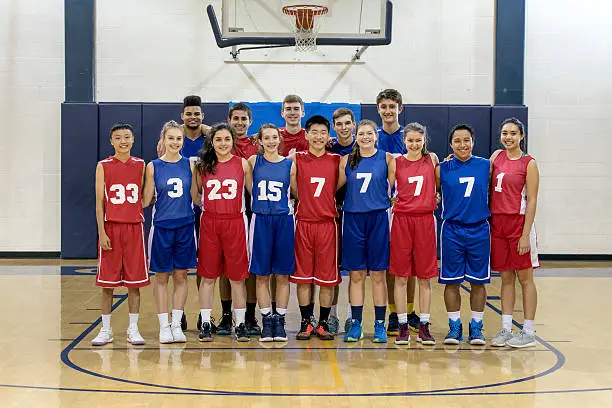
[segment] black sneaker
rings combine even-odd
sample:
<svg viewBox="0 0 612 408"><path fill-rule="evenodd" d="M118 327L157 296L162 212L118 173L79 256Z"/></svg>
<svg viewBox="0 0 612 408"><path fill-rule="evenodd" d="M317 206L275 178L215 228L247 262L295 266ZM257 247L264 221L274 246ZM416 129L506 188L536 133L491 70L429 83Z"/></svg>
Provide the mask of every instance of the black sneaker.
<svg viewBox="0 0 612 408"><path fill-rule="evenodd" d="M231 334L233 322L232 319L232 313L230 312L223 312L222 318L220 323L218 327L217 328L217 334L219 335L226 336Z"/></svg>
<svg viewBox="0 0 612 408"><path fill-rule="evenodd" d="M296 336L296 340L309 340L314 332L314 328L310 319L302 319L301 322L301 326L299 331Z"/></svg>
<svg viewBox="0 0 612 408"><path fill-rule="evenodd" d="M211 324L210 322L211 328L211 332L215 335L217 331L217 327L214 322L214 318L211 317ZM198 331L200 331L201 330L202 320L201 314L198 314L198 320L196 326Z"/></svg>
<svg viewBox="0 0 612 408"><path fill-rule="evenodd" d="M418 315L414 312L408 314L408 323L410 327L410 328L413 332L418 333L419 331L419 327L420 319Z"/></svg>
<svg viewBox="0 0 612 408"><path fill-rule="evenodd" d="M287 341L287 335L285 329L285 316L277 314L273 314L274 324L274 341Z"/></svg>
<svg viewBox="0 0 612 408"><path fill-rule="evenodd" d="M210 323L206 322L204 322L201 327L200 333L199 336L199 340L202 342L210 342L213 340L212 335L212 328Z"/></svg>
<svg viewBox="0 0 612 408"><path fill-rule="evenodd" d="M260 342L270 342L274 340L274 335L275 331L274 327L275 321L274 317L270 314L263 317L262 322L263 327L261 333Z"/></svg>
<svg viewBox="0 0 612 408"><path fill-rule="evenodd" d="M399 333L399 322L397 313L394 312L389 314L389 317L387 329L387 334L390 336L397 336Z"/></svg>
<svg viewBox="0 0 612 408"><path fill-rule="evenodd" d="M236 340L240 342L246 342L250 341L250 334L245 324L241 322L241 324L235 327L235 332Z"/></svg>
<svg viewBox="0 0 612 408"><path fill-rule="evenodd" d="M329 332L329 327L327 321L319 321L319 323L315 330L316 335L322 340L332 340L334 339L334 335Z"/></svg>
<svg viewBox="0 0 612 408"><path fill-rule="evenodd" d="M255 318L252 320L246 320L245 324L248 331L251 336L260 336L261 334L261 329L258 324L258 320Z"/></svg>
<svg viewBox="0 0 612 408"><path fill-rule="evenodd" d="M188 326L187 325L187 319L185 313L183 313L181 321L181 327L182 331L186 331ZM199 330L199 327L198 328Z"/></svg>

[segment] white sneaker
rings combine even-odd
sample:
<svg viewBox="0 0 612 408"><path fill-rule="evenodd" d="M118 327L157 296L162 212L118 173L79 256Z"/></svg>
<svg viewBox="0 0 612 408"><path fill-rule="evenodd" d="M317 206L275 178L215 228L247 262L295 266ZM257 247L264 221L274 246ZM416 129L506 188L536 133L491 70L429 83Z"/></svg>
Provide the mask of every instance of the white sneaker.
<svg viewBox="0 0 612 408"><path fill-rule="evenodd" d="M182 330L180 322L177 325L173 324L171 326L171 333L175 343L185 343L187 339L185 335Z"/></svg>
<svg viewBox="0 0 612 408"><path fill-rule="evenodd" d="M136 326L130 326L127 330L127 342L133 345L142 345L146 344L144 339L139 332L138 327Z"/></svg>
<svg viewBox="0 0 612 408"><path fill-rule="evenodd" d="M166 344L173 343L174 341L173 334L170 325L164 327L160 327L159 338L159 342L162 344Z"/></svg>
<svg viewBox="0 0 612 408"><path fill-rule="evenodd" d="M112 329L110 329L102 328L97 336L92 340L91 345L94 346L102 346L113 342L113 336Z"/></svg>
<svg viewBox="0 0 612 408"><path fill-rule="evenodd" d="M529 334L522 330L518 334L514 336L509 340L508 339L507 345L511 347L516 348L535 347L536 343L535 334Z"/></svg>
<svg viewBox="0 0 612 408"><path fill-rule="evenodd" d="M506 346L507 342L513 337L513 334L511 330L509 330L502 328L491 341L491 346L498 347L502 347Z"/></svg>

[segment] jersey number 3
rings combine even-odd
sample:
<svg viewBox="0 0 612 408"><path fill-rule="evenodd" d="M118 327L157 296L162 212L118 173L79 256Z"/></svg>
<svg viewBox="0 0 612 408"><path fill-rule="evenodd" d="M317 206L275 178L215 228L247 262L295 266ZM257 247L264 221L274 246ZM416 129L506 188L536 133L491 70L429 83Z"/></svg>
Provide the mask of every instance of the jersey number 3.
<svg viewBox="0 0 612 408"><path fill-rule="evenodd" d="M178 198L182 196L183 196L183 184L181 179L179 178L169 178L166 184L172 186L173 189L167 193L170 198Z"/></svg>
<svg viewBox="0 0 612 408"><path fill-rule="evenodd" d="M212 201L213 200L227 199L230 200L236 198L237 192L237 184L236 180L230 179L226 179L221 182L215 179L206 181L206 187L211 189L208 195L208 200ZM227 188L229 192L218 193L222 186Z"/></svg>
<svg viewBox="0 0 612 408"><path fill-rule="evenodd" d="M115 196L109 199L112 204L118 205L122 204L126 202L133 204L137 203L139 199L139 188L137 184L130 183L125 186L120 184L114 184L110 186L109 190L115 194ZM126 197L126 192L130 194Z"/></svg>

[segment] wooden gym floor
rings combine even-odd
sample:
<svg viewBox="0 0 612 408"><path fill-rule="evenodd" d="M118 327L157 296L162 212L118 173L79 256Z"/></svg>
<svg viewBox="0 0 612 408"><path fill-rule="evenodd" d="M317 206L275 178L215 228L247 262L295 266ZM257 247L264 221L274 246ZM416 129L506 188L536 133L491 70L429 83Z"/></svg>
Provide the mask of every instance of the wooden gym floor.
<svg viewBox="0 0 612 408"><path fill-rule="evenodd" d="M213 343L199 343L194 329L198 310L194 276L191 280L187 310L189 326L187 344L160 346L157 340L158 326L151 287L143 289L140 329L147 342L142 348L126 345L127 303L124 289L116 291L112 324L116 340L112 345L94 349L88 344L99 330L99 291L93 286L95 267L90 261L72 262L3 260L0 266L0 287L5 307L0 317L0 363L0 407L226 407L230 406L275 407L427 407L603 407L612 406L612 343L606 341L612 322L608 308L612 284L612 263L547 263L536 272L540 303L536 320L538 347L523 350L495 349L488 347L472 347L465 343L456 348L441 345L448 326L440 286L435 283L432 305L432 332L439 343L434 347L424 347L414 341L408 346L397 347L392 343L373 345L371 299L366 302L365 322L366 338L358 343L343 343L341 334L334 342L297 342L293 339L299 319L293 286L288 322L290 340L287 344L250 342L238 344L230 338L216 337ZM485 322L485 334L489 340L498 331L500 323L499 277L489 286ZM342 322L346 313L347 278L342 285L339 311ZM463 290L463 321L469 320L468 289ZM522 321L520 298L516 304L515 319Z"/></svg>

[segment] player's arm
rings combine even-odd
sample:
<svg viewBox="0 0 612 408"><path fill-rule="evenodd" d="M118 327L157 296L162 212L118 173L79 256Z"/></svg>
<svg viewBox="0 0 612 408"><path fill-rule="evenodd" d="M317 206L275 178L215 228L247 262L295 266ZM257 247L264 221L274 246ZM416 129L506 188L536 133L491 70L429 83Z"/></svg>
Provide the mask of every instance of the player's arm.
<svg viewBox="0 0 612 408"><path fill-rule="evenodd" d="M195 166L192 171L192 176L191 195L193 203L201 207L202 203L201 196L202 198L202 181L200 173L197 166Z"/></svg>
<svg viewBox="0 0 612 408"><path fill-rule="evenodd" d="M251 194L252 196L252 168L248 161L246 159L242 158L242 165L244 173L244 184L246 189L250 196Z"/></svg>
<svg viewBox="0 0 612 408"><path fill-rule="evenodd" d="M499 154L504 151L502 149L498 149L492 153L489 159L490 163L490 177L492 176L493 170L493 163ZM490 185L491 183L491 179L489 183Z"/></svg>
<svg viewBox="0 0 612 408"><path fill-rule="evenodd" d="M98 163L96 168L95 181L96 218L100 245L102 249L107 251L112 249L110 240L105 231L104 224L104 209L105 199L104 170L102 164Z"/></svg>
<svg viewBox="0 0 612 408"><path fill-rule="evenodd" d="M396 160L397 159L393 158L388 162L388 182L390 187L394 187L396 182Z"/></svg>
<svg viewBox="0 0 612 408"><path fill-rule="evenodd" d="M435 153L431 152L429 154L431 159L434 166L434 174L439 168L440 164L438 156ZM436 200L436 204L439 204L441 200L441 195L439 191L439 187L437 187L437 190L435 196ZM439 177L436 177L437 181ZM438 186L438 181L436 183Z"/></svg>
<svg viewBox="0 0 612 408"><path fill-rule="evenodd" d="M154 174L154 166L151 161L146 167L145 176L145 182L143 192L142 200L142 204L143 208L148 207L151 203L153 199L155 189Z"/></svg>
<svg viewBox="0 0 612 408"><path fill-rule="evenodd" d="M202 135L206 136L209 132L211 129L210 125L202 124L200 126L200 130L202 134Z"/></svg>
<svg viewBox="0 0 612 408"><path fill-rule="evenodd" d="M539 171L535 160L531 160L527 167L526 184L527 196L527 200L523 231L519 241L517 250L520 256L526 253L530 250L530 233L535 218L539 185Z"/></svg>
<svg viewBox="0 0 612 408"><path fill-rule="evenodd" d="M298 197L297 178L297 173L296 164L293 160L290 172L290 183L291 191L294 197L296 198Z"/></svg>
<svg viewBox="0 0 612 408"><path fill-rule="evenodd" d="M257 155L252 155L254 156L249 157L248 162L252 170L253 169L254 169L255 164Z"/></svg>
<svg viewBox="0 0 612 408"><path fill-rule="evenodd" d="M440 171L441 167L439 165L435 167L435 174L436 186L436 190L439 192L441 192L441 186L440 175Z"/></svg>
<svg viewBox="0 0 612 408"><path fill-rule="evenodd" d="M337 186L337 190L338 190L343 186L346 184L346 172L345 174L346 167L348 160L349 155L345 155L347 156L342 156L339 162L338 181Z"/></svg>

